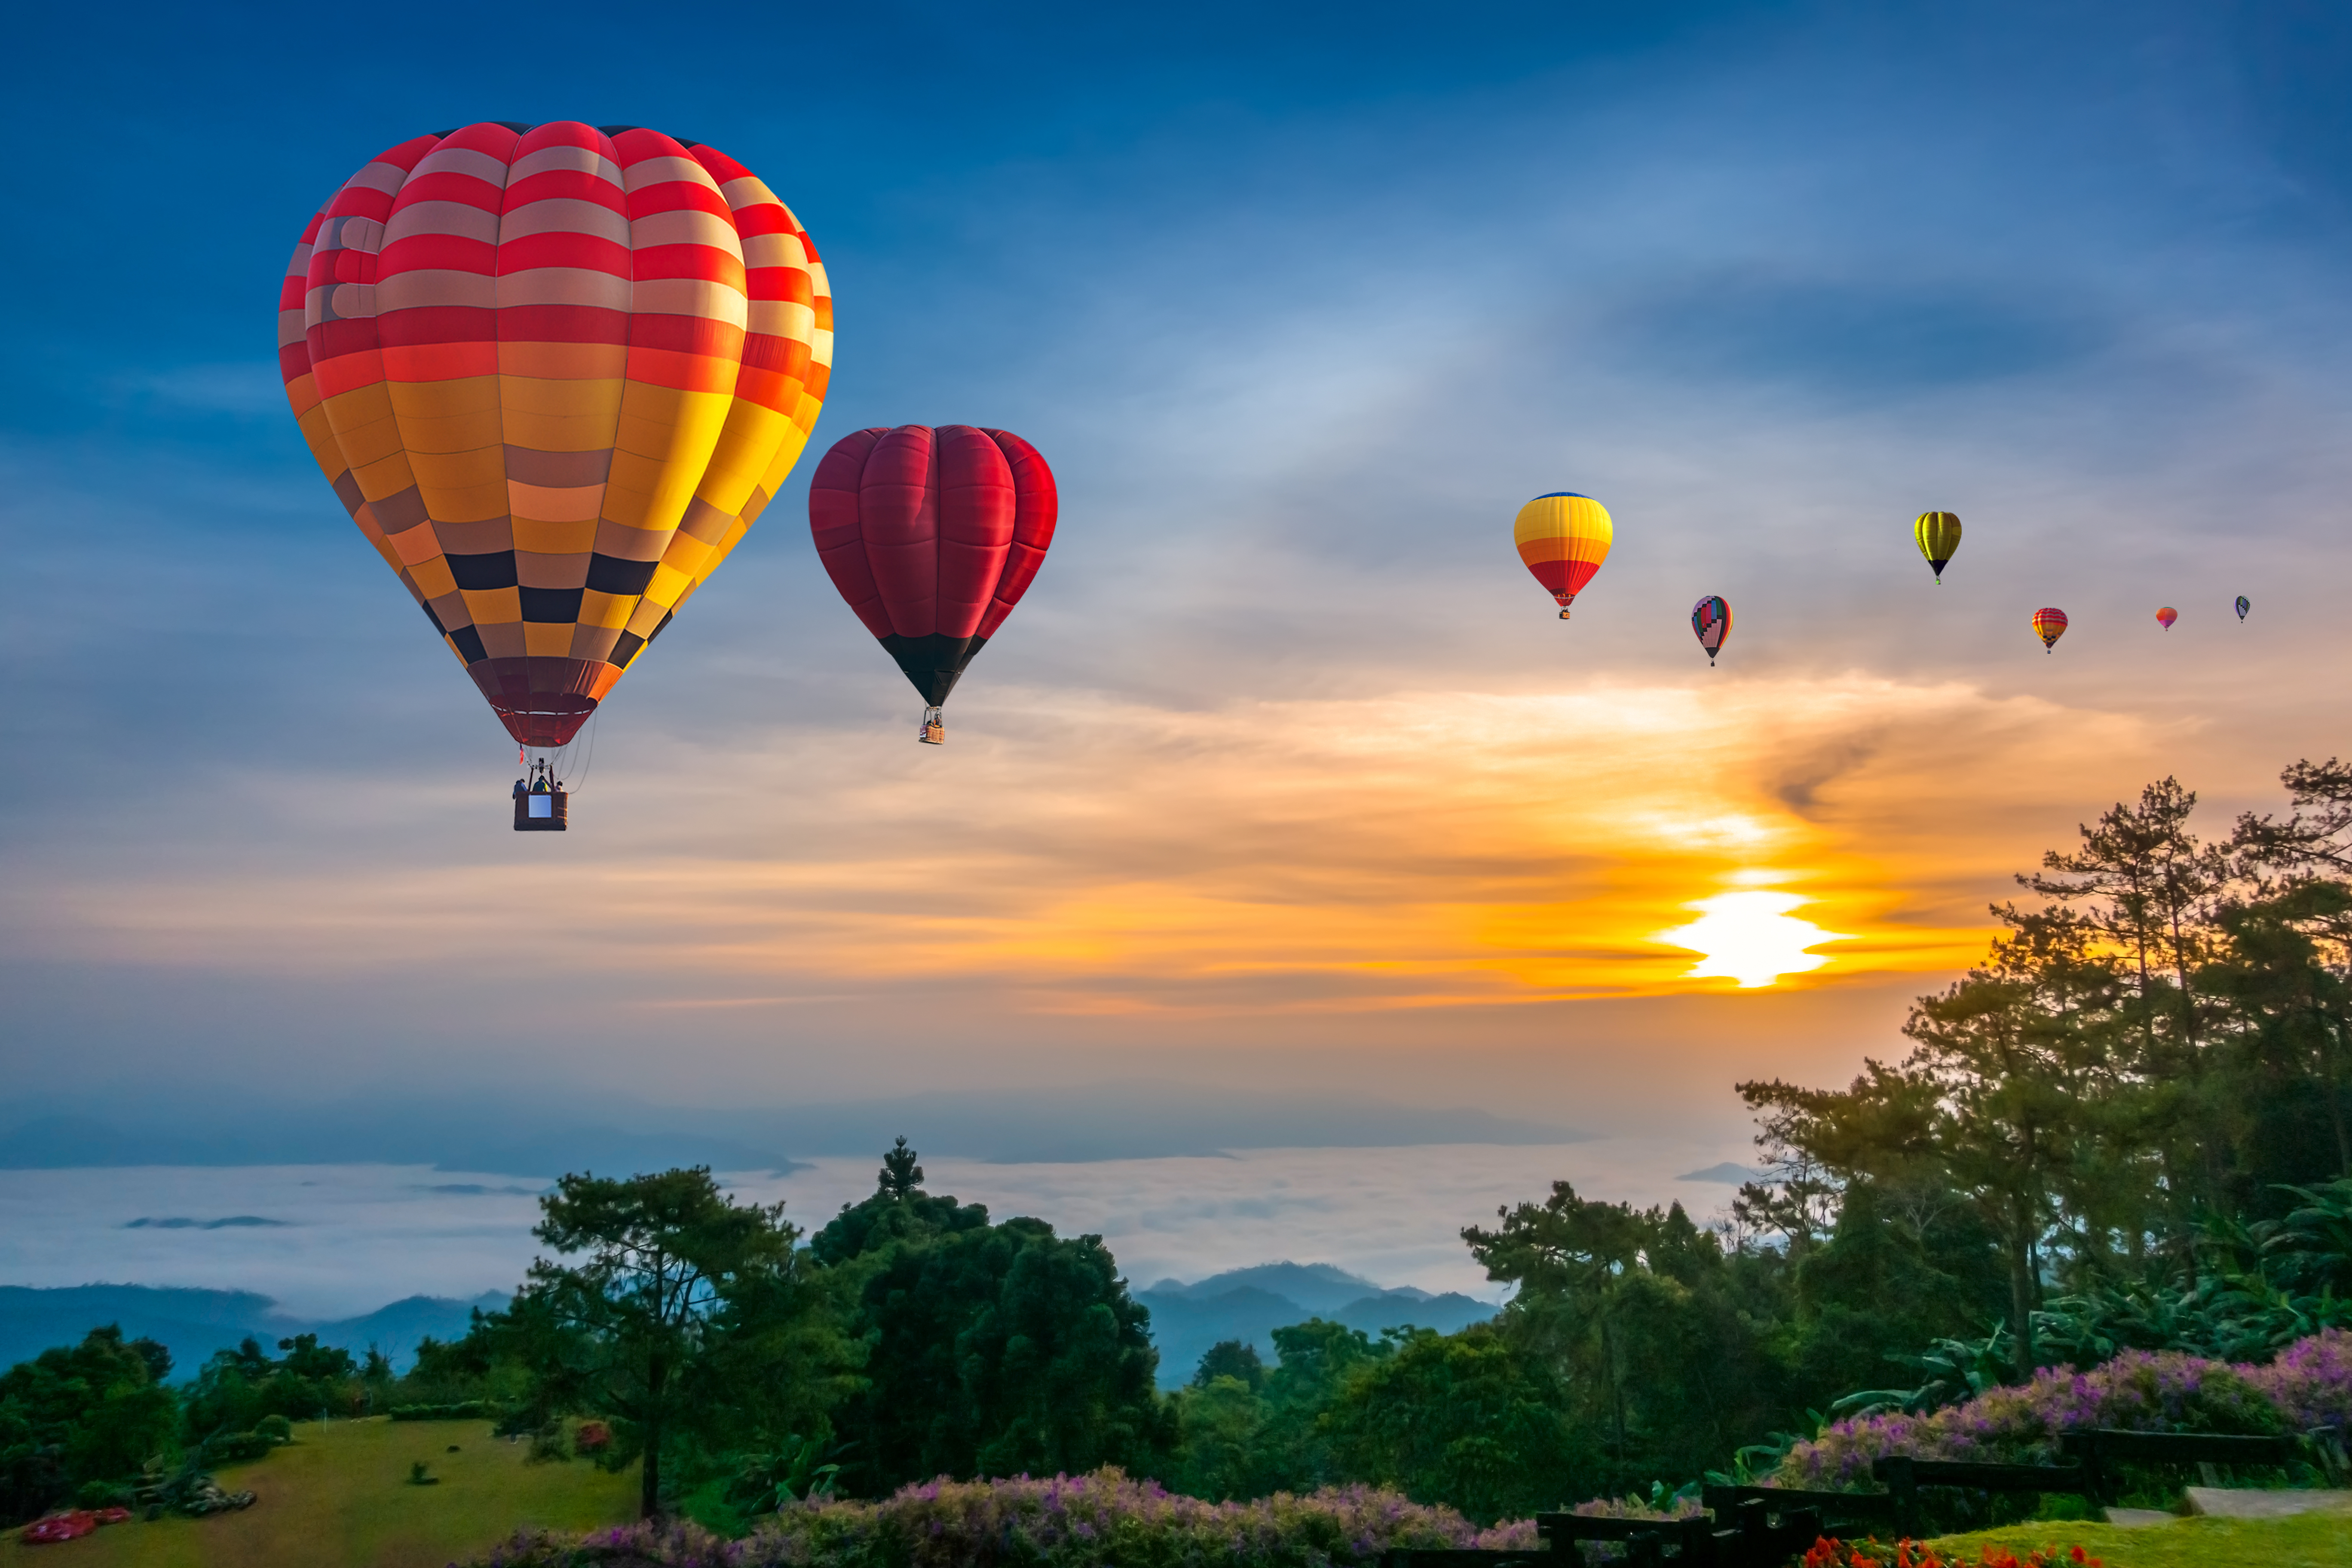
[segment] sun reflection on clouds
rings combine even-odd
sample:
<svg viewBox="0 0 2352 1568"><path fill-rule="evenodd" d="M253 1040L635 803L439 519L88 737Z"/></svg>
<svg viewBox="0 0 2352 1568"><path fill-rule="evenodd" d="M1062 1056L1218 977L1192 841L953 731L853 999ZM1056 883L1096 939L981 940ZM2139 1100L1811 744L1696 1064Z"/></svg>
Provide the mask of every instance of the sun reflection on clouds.
<svg viewBox="0 0 2352 1568"><path fill-rule="evenodd" d="M54 952L90 943L164 963L314 973L531 964L535 973L625 977L637 1005L772 1006L938 985L1029 1016L1226 1017L1538 1004L1580 997L1680 994L1708 979L1787 988L1961 968L1982 950L1981 889L2015 863L2013 816L2061 759L2069 811L2086 769L2138 770L2148 737L2134 720L1953 685L1923 686L1855 676L1704 689L1596 684L1560 694L1403 691L1333 705L1269 702L1178 710L1054 692L999 694L992 732L973 727L949 756L904 757L903 737L823 736L708 769L695 808L729 829L723 856L667 826L679 805L665 779L619 779L597 799L595 857L528 866L483 857L247 879L231 900L215 885L142 874L63 889L38 940ZM1800 812L1774 784L1801 763L1811 781ZM1039 779L1085 780L1082 811ZM950 788L959 827L942 832L936 802Z"/></svg>
<svg viewBox="0 0 2352 1568"><path fill-rule="evenodd" d="M1724 977L1735 980L1742 990L1772 986L1782 975L1810 973L1828 964L1830 957L1810 952L1814 945L1853 939L1794 917L1790 911L1812 901L1796 894L1768 891L1737 891L1693 902L1686 907L1700 911L1700 919L1655 935L1656 942L1703 954L1701 962L1688 970L1685 978ZM1761 879L1753 872L1736 874L1734 880Z"/></svg>

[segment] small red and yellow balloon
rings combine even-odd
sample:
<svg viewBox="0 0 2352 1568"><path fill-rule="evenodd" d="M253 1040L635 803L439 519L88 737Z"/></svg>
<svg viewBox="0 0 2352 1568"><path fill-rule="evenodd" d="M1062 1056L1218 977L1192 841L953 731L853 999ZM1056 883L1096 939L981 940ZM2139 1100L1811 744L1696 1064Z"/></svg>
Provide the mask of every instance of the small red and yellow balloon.
<svg viewBox="0 0 2352 1568"><path fill-rule="evenodd" d="M2068 627L2068 618L2063 610L2053 607L2043 607L2033 613L2032 623L2034 632L2044 644L2046 652L2053 649L2056 642Z"/></svg>

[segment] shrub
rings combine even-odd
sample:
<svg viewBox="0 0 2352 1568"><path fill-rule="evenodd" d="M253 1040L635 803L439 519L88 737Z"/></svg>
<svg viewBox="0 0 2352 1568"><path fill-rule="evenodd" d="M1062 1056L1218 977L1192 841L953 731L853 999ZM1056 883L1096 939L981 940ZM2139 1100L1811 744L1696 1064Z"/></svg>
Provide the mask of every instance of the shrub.
<svg viewBox="0 0 2352 1568"><path fill-rule="evenodd" d="M492 1414L487 1404L479 1400L468 1400L447 1404L422 1404L395 1406L388 1413L393 1421L427 1421L482 1419Z"/></svg>
<svg viewBox="0 0 2352 1568"><path fill-rule="evenodd" d="M573 1436L573 1444L577 1451L584 1455L592 1455L601 1453L609 1447L613 1439L612 1430L605 1422L589 1419L581 1423Z"/></svg>
<svg viewBox="0 0 2352 1568"><path fill-rule="evenodd" d="M1452 1509L1414 1504L1399 1493L1356 1487L1239 1502L1206 1503L1106 1468L1085 1476L969 1482L940 1480L906 1488L882 1501L792 1503L731 1550L691 1524L640 1524L571 1538L522 1534L483 1562L499 1568L670 1568L722 1560L739 1568L946 1568L970 1563L1016 1563L1041 1568L1370 1568L1391 1548L1534 1548L1531 1521L1482 1531Z"/></svg>
<svg viewBox="0 0 2352 1568"><path fill-rule="evenodd" d="M256 1434L273 1444L282 1445L292 1442L291 1424L286 1415L274 1414L261 1417L254 1427Z"/></svg>
<svg viewBox="0 0 2352 1568"><path fill-rule="evenodd" d="M271 1440L256 1430L246 1432L218 1434L205 1440L202 1447L202 1462L208 1465L219 1465L253 1460L266 1457L272 1446Z"/></svg>
<svg viewBox="0 0 2352 1568"><path fill-rule="evenodd" d="M2087 1373L2063 1368L2044 1370L2027 1384L1990 1389L1972 1400L1924 1415L1876 1415L1834 1423L1790 1451L1773 1479L1779 1485L1816 1489L1848 1488L1866 1481L1873 1460L1893 1453L1943 1459L2051 1462L2063 1432L2103 1427L2136 1430L2260 1434L2343 1421L2352 1415L2352 1333L2331 1330L2287 1347L2267 1366L2223 1363L2178 1352L2126 1352Z"/></svg>

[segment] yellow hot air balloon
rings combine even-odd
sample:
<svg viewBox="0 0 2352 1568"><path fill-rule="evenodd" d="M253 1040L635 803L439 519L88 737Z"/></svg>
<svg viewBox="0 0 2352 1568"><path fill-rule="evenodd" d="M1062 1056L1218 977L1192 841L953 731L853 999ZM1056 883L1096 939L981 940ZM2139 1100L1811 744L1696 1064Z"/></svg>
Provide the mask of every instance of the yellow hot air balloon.
<svg viewBox="0 0 2352 1568"><path fill-rule="evenodd" d="M1920 552L1931 566L1939 586L1941 571L1956 552L1962 535L1961 520L1952 511L1933 510L1920 514L1915 524L1915 537Z"/></svg>
<svg viewBox="0 0 2352 1568"><path fill-rule="evenodd" d="M1570 604L1602 564L1613 541L1613 525L1608 510L1595 500L1571 492L1554 492L1532 500L1519 510L1515 522L1515 541L1524 563L1560 605L1560 619L1570 618Z"/></svg>

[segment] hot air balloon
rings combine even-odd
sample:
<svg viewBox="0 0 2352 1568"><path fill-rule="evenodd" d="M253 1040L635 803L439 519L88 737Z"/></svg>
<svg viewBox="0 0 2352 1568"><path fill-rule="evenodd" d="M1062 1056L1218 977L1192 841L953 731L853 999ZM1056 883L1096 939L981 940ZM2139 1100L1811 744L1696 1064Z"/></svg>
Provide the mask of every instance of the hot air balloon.
<svg viewBox="0 0 2352 1568"><path fill-rule="evenodd" d="M1957 514L1948 511L1936 510L1921 513L1915 522L1915 539L1921 552L1930 565L1939 586L1941 571L1956 552L1962 535L1961 522Z"/></svg>
<svg viewBox="0 0 2352 1568"><path fill-rule="evenodd" d="M2242 622L2246 617L2251 607L2250 600L2242 595L2236 597L2234 604L2237 616Z"/></svg>
<svg viewBox="0 0 2352 1568"><path fill-rule="evenodd" d="M1732 613L1727 601L1719 595L1709 595L1697 601L1691 613L1691 624L1701 647L1708 655L1711 668L1732 626Z"/></svg>
<svg viewBox="0 0 2352 1568"><path fill-rule="evenodd" d="M2064 632L2068 625L2067 617L2063 611L2053 607L2043 607L2032 615L2032 623L2034 632L2045 643L2045 652L2054 648L2054 644Z"/></svg>
<svg viewBox="0 0 2352 1568"><path fill-rule="evenodd" d="M863 429L843 438L825 454L811 481L809 509L813 538L825 567L845 600L898 664L927 705L919 740L943 743L942 705L967 665L995 633L1031 584L1052 542L1057 516L1057 492L1048 464L1030 444L1009 432L971 426Z"/></svg>
<svg viewBox="0 0 2352 1568"><path fill-rule="evenodd" d="M486 122L404 141L361 168L310 222L293 254L280 298L280 354L289 401L316 460L361 530L394 570L520 747L562 746L768 505L808 439L827 386L833 337L830 287L806 233L759 178L718 151L636 127Z"/></svg>
<svg viewBox="0 0 2352 1568"><path fill-rule="evenodd" d="M1614 537L1611 516L1599 501L1573 492L1553 492L1530 500L1519 510L1515 522L1515 540L1524 563L1560 606L1559 617L1570 618L1570 606L1576 594L1582 590L1605 560Z"/></svg>
<svg viewBox="0 0 2352 1568"><path fill-rule="evenodd" d="M2178 611L2169 605L2158 609L2156 613L2156 617L2164 629L2168 630L2178 619Z"/></svg>

